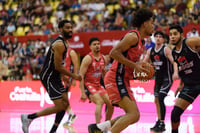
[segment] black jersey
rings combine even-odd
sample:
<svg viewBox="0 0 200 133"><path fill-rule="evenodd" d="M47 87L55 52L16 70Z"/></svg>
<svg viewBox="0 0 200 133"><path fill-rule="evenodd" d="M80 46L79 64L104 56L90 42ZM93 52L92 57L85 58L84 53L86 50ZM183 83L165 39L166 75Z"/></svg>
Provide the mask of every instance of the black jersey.
<svg viewBox="0 0 200 133"><path fill-rule="evenodd" d="M200 54L197 52L193 50L189 47L188 47L186 43L186 39L184 39L182 43L182 47L181 47L180 51L176 51L175 48L173 49L172 53L174 60L178 65L178 67L179 75L181 79L184 83L184 84L189 85L195 85L200 84Z"/></svg>
<svg viewBox="0 0 200 133"><path fill-rule="evenodd" d="M40 74L40 79L43 80L51 79L52 78L57 79L57 80L61 78L61 77L60 73L56 70L55 71L54 60L54 54L52 48L52 47L56 42L61 41L62 41L65 47L65 52L64 50L62 61L63 59L62 64L64 65L65 58L67 50L67 45L62 36L61 35L57 37L51 44L46 57L45 62L43 65L43 67Z"/></svg>
<svg viewBox="0 0 200 133"><path fill-rule="evenodd" d="M166 45L164 45L158 50L156 50L155 47L151 48L150 53L150 58L156 71L155 70L155 75L156 79L158 79L162 80L162 79L167 77L170 78L172 77L172 67L173 69L172 65L169 60L166 56L164 50L166 47Z"/></svg>

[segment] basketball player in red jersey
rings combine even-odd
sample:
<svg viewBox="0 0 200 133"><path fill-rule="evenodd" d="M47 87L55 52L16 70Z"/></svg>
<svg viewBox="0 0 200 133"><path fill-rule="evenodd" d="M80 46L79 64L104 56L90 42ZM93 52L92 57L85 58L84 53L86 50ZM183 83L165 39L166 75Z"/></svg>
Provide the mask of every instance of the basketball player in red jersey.
<svg viewBox="0 0 200 133"><path fill-rule="evenodd" d="M132 124L137 122L140 118L140 114L131 90L130 89L129 79L133 79L133 74L134 68L138 72L147 72L147 70L142 67L142 63L139 62L140 58L144 51L142 41L144 38L152 34L154 28L153 23L153 14L150 10L146 9L139 9L135 14L133 22L133 26L138 28L134 30L128 32L116 46L110 51L110 55L114 60L110 69L106 74L104 80L106 89L108 93L110 99L112 103L117 105L124 110L125 114L116 118L97 124L90 124L88 127L89 133L99 132L103 132L110 128L110 130L106 132L119 133L127 127Z"/></svg>
<svg viewBox="0 0 200 133"><path fill-rule="evenodd" d="M106 117L106 120L110 120L112 116L113 110L113 108L109 100L108 94L107 93L104 87L100 84L100 80L103 75L104 77L105 71L105 65L107 64L107 60L106 59L100 52L100 41L98 38L94 37L89 40L89 43L91 51L91 52L83 58L80 68L80 74L83 78L83 80L84 81L80 82L81 96L81 100L84 101L88 98L86 97L88 97L90 101L96 104L96 108L95 113L96 123L100 123L101 119L101 112L104 102L107 106Z"/></svg>
<svg viewBox="0 0 200 133"><path fill-rule="evenodd" d="M78 74L79 69L79 65L78 56L76 52L68 46L69 47L66 54L65 65L66 69L71 72L73 73ZM62 125L65 127L67 127L71 125L72 123L73 125L73 123L76 118L76 116L71 108L70 104L67 110L68 116L68 120ZM76 86L76 80L75 80L68 76L64 76L63 79L66 83L65 82L66 86L65 87L67 92L71 92L70 91L71 84L73 86Z"/></svg>

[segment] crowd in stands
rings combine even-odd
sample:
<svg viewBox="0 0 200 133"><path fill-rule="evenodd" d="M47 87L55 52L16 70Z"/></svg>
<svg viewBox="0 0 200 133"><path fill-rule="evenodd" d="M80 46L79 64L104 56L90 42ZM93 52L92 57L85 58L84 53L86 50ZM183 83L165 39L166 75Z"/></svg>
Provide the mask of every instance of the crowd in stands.
<svg viewBox="0 0 200 133"><path fill-rule="evenodd" d="M138 8L149 8L153 10L155 14L155 30L160 29L165 32L167 28L170 24L179 24L184 27L189 26L193 27L200 24L200 0L20 0L0 0L0 36L8 36L7 40L5 42L0 39L0 68L2 68L0 75L0 80L31 80L39 78L39 72L44 61L46 52L48 49L52 39L50 36L57 33L57 25L59 20L66 19L72 20L74 25L74 33L81 32L94 32L99 31L101 32L115 30L124 30L133 29L132 25L133 15ZM35 40L30 40L27 42L22 43L18 41L17 36L23 36L25 35L47 35L50 37L44 42L39 39ZM192 28L192 31L186 35L189 36L199 36L197 28ZM16 36L13 42L8 38L11 36ZM148 39L147 43L151 43L152 39Z"/></svg>

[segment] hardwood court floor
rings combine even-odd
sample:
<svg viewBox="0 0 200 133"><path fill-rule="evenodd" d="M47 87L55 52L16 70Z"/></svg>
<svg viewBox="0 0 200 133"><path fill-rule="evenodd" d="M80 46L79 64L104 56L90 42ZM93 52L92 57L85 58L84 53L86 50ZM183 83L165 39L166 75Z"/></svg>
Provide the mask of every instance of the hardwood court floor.
<svg viewBox="0 0 200 133"><path fill-rule="evenodd" d="M67 129L63 128L62 124L67 120L68 115L66 114L57 131L57 133L88 133L87 128L87 127L90 123L94 123L94 118L93 111L86 111L74 110L74 111L77 115L77 120L76 118L75 122L71 128ZM18 111L12 112L14 111L8 111L0 112L0 133L22 133L20 116L21 114L26 112L31 113L32 111L28 110L30 111ZM130 126L123 131L122 133L151 133L149 129L153 126L156 119L156 115L151 113L141 113L141 116L139 122ZM182 122L180 126L179 132L182 133L200 133L200 114L188 114L186 115L184 114L181 119ZM35 119L31 124L29 128L29 132L32 133L48 133L53 123L54 119L54 115L50 115L50 116L43 117ZM170 122L170 114L166 114L166 131L163 133L170 133L171 129ZM119 110L116 110L113 116L114 117L123 114L123 111ZM101 119L104 120L104 117Z"/></svg>

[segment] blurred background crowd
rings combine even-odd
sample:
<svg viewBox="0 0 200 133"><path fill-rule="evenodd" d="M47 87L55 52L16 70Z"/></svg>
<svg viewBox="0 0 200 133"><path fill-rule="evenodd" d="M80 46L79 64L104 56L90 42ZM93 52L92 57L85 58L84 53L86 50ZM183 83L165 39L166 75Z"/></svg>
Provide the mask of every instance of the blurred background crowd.
<svg viewBox="0 0 200 133"><path fill-rule="evenodd" d="M51 34L52 35L57 33L57 25L59 20L66 19L72 20L74 25L73 33L86 32L101 32L115 30L128 30L133 28L132 26L133 14L140 8L150 8L155 14L155 30L159 29L165 32L170 24L178 24L184 27L192 27L190 31L186 33L186 37L195 36L199 36L198 30L196 26L200 25L200 0L0 0L0 76L0 80L35 80L39 79L39 74L41 67L44 62L46 53L52 40ZM17 36L28 36L31 35L48 35L48 39L44 41L39 39L33 40L29 40L23 43L19 42ZM154 42L152 38L147 38L145 46L148 48L153 46ZM1 40L1 36L8 36L7 40L5 41ZM10 36L15 36L13 42L9 37Z"/></svg>

